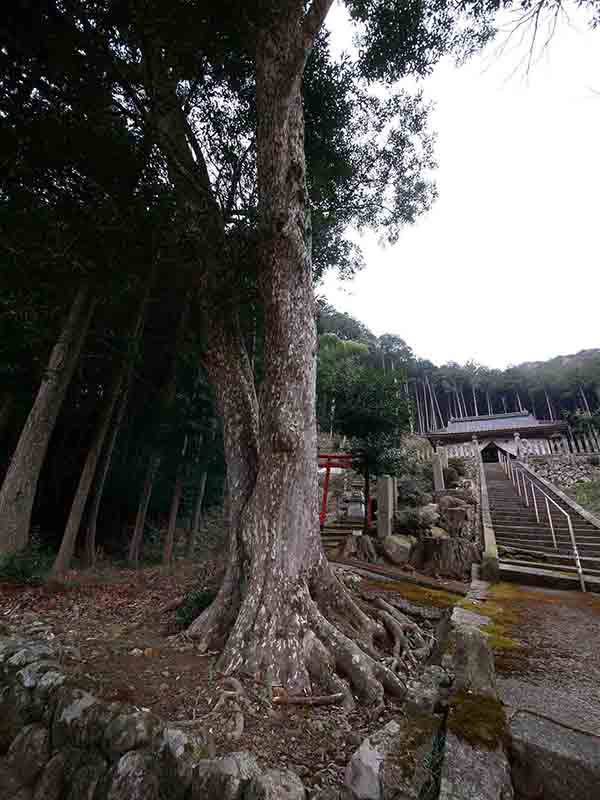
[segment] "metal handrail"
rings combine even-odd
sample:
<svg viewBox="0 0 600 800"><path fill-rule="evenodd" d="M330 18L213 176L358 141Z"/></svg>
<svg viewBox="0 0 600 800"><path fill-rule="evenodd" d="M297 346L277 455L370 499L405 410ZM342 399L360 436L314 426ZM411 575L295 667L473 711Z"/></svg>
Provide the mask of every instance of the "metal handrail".
<svg viewBox="0 0 600 800"><path fill-rule="evenodd" d="M529 508L529 500L526 481L529 482L537 522L540 523L540 518L535 491L536 490L544 497L547 515L551 531L554 548L558 551L558 546L549 504L551 503L566 517L573 551L573 555L582 592L586 592L585 580L570 514L566 511L549 495L534 482L531 477L524 472L509 456L499 453L500 463L506 475L516 487L520 497Z"/></svg>

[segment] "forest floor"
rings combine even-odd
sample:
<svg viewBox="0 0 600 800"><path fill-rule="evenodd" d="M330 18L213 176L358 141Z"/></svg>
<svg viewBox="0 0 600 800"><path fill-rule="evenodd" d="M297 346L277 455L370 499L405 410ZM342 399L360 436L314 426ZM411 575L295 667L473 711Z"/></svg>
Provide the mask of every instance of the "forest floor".
<svg viewBox="0 0 600 800"><path fill-rule="evenodd" d="M200 589L213 590L218 579L217 562L178 563L171 572L152 566L138 570L107 568L70 573L66 584L34 586L0 585L0 633L53 641L60 646L63 666L75 684L106 700L123 702L151 711L175 726L200 736L206 747L206 755L222 755L230 751L251 750L265 766L288 767L296 771L312 794L318 789L340 787L349 757L368 734L401 713L399 705L390 699L374 719L370 710L359 707L350 713L335 705L316 707L273 704L264 687L244 685L250 702L245 705L243 733L236 740L231 737L234 712L223 706L216 712L215 707L223 692L222 677L216 670L216 653L202 654L187 636L172 606L181 595ZM437 585L430 577L424 587L398 573L398 580L390 581L388 576L355 577L363 595L381 595L388 599L399 598L419 606L449 614L453 606L462 600L462 593L448 591L448 582Z"/></svg>

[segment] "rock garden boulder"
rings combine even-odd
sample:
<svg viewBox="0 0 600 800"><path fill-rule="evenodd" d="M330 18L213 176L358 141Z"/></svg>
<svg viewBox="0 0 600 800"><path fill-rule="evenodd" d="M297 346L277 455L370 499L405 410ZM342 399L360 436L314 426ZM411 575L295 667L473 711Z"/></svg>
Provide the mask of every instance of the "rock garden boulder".
<svg viewBox="0 0 600 800"><path fill-rule="evenodd" d="M392 563L399 565L406 563L410 560L412 551L417 542L416 537L410 535L392 534L383 539L382 549L385 555Z"/></svg>

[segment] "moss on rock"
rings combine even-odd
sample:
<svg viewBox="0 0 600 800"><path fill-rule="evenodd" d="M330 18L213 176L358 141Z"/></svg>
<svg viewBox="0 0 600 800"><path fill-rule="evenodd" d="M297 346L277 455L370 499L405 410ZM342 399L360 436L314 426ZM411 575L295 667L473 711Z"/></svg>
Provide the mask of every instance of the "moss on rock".
<svg viewBox="0 0 600 800"><path fill-rule="evenodd" d="M450 705L447 721L447 729L460 739L464 740L473 746L495 751L504 740L507 728L503 705L498 699L461 690L453 699Z"/></svg>

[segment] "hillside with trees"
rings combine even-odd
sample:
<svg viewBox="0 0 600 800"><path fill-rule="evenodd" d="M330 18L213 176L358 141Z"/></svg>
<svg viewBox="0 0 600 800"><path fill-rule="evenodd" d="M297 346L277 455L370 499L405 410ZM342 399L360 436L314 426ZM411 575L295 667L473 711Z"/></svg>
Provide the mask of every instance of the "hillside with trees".
<svg viewBox="0 0 600 800"><path fill-rule="evenodd" d="M415 355L411 347L400 337L388 333L377 338L363 324L346 314L339 312L322 299L318 324L321 342L319 384L320 403L318 410L321 430L332 429L333 375L332 360L335 364L337 381L342 385L349 362L361 363L395 376L399 389L410 405L412 432L423 433L444 427L450 419L527 410L540 419L569 421L575 432L583 431L591 425L600 429L600 349L591 349L567 356L558 356L543 362L528 362L501 370L470 362L462 365L454 362L438 366Z"/></svg>

